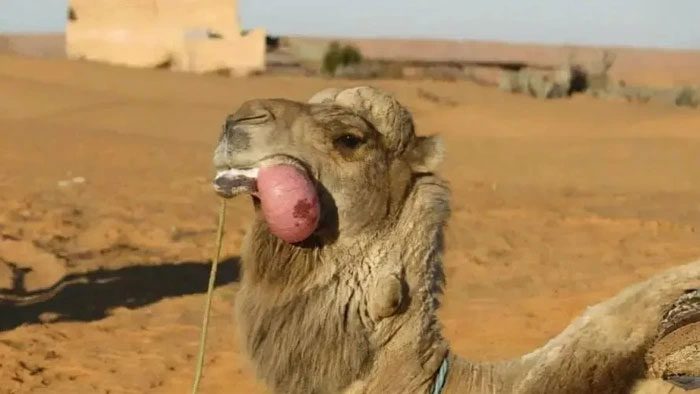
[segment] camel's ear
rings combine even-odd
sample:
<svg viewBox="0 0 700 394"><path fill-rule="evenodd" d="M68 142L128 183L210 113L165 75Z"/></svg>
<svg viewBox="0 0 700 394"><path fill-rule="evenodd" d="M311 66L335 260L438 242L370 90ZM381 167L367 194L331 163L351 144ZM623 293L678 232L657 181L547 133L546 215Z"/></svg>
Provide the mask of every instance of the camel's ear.
<svg viewBox="0 0 700 394"><path fill-rule="evenodd" d="M407 158L412 170L419 173L434 172L443 160L445 148L442 140L439 136L436 135L432 136L426 136L416 137L415 141L410 150L407 154Z"/></svg>

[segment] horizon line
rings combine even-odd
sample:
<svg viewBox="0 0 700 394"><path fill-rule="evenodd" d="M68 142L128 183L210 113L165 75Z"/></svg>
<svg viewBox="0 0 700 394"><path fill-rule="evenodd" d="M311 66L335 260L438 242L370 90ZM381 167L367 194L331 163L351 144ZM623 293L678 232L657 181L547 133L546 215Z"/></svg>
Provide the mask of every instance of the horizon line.
<svg viewBox="0 0 700 394"><path fill-rule="evenodd" d="M585 48L608 49L654 50L665 51L699 52L700 47L672 46L648 46L629 44L613 44L579 43L543 41L509 40L490 38L492 39L464 38L451 38L416 36L378 35L361 35L351 36L329 35L289 34L275 34L266 29L267 36L280 37L289 37L307 39L312 39L333 41L372 40L409 41L427 42L480 43L502 45L525 46L553 47L562 48L581 49ZM37 30L33 31L0 31L0 37L5 36L26 36L51 35L56 36L65 35L65 31L59 30ZM242 29L245 30L253 30L261 27Z"/></svg>

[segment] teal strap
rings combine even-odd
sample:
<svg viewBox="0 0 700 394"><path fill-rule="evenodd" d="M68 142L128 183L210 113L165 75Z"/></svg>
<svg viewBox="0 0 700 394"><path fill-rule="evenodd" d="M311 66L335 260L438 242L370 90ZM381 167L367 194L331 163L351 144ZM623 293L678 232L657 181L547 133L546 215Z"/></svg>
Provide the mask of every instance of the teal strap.
<svg viewBox="0 0 700 394"><path fill-rule="evenodd" d="M448 371L449 365L448 356L446 355L443 360L439 368L431 389L431 394L441 394L444 388L446 382L446 378Z"/></svg>

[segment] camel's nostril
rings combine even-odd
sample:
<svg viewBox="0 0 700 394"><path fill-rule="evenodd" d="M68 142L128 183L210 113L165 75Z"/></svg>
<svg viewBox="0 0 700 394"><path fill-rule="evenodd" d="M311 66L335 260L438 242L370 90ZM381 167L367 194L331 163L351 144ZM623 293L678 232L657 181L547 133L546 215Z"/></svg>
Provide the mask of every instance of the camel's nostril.
<svg viewBox="0 0 700 394"><path fill-rule="evenodd" d="M233 152L241 152L250 148L251 137L251 133L255 133L256 129L255 126L264 124L273 120L273 115L269 110L262 108L257 108L243 107L243 108L227 118L225 125L225 131L227 138L228 149Z"/></svg>
<svg viewBox="0 0 700 394"><path fill-rule="evenodd" d="M233 113L226 118L227 128L233 127L263 124L275 119L275 115L267 100L252 100L245 102Z"/></svg>
<svg viewBox="0 0 700 394"><path fill-rule="evenodd" d="M241 126L262 124L270 121L274 119L273 113L265 107L254 102L248 103L241 106L238 111L228 116L226 120L226 127L229 128L237 126Z"/></svg>
<svg viewBox="0 0 700 394"><path fill-rule="evenodd" d="M260 113L239 118L234 120L235 124L259 124L264 123L271 120L272 116L269 111L265 111Z"/></svg>

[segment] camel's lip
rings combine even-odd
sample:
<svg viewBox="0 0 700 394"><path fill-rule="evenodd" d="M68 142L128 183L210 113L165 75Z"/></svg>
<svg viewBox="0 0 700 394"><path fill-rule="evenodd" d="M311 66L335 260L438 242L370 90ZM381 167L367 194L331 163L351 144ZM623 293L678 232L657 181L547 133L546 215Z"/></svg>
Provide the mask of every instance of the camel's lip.
<svg viewBox="0 0 700 394"><path fill-rule="evenodd" d="M232 198L241 194L250 194L256 197L257 191L257 179L260 168L268 167L276 165L290 165L295 167L301 171L308 174L308 172L300 160L287 155L272 155L264 158L253 163L228 166L224 168L218 168L212 184L215 191L218 195L224 198Z"/></svg>
<svg viewBox="0 0 700 394"><path fill-rule="evenodd" d="M253 194L257 193L257 176L260 168L242 169L230 168L232 169L222 170L218 171L212 183L215 191L218 195L224 198L231 198L244 193Z"/></svg>

